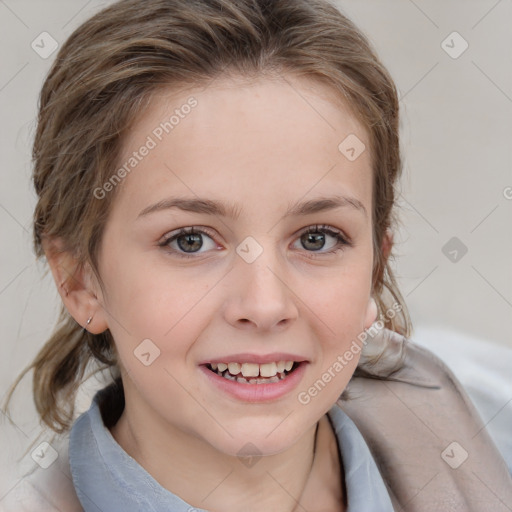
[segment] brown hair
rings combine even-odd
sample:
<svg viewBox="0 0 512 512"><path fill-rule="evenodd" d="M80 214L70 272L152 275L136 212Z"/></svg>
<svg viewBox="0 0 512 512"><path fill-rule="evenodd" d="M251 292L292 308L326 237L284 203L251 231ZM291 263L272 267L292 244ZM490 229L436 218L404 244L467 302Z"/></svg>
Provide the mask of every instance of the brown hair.
<svg viewBox="0 0 512 512"><path fill-rule="evenodd" d="M382 316L385 327L407 336L410 332L410 320L387 259L381 249L384 234L395 222L393 211L396 182L401 173L398 126L399 103L393 81L360 31L329 0L122 0L107 7L76 29L61 48L41 90L37 130L33 150L34 169L33 180L38 199L34 219L34 246L38 257L43 257L42 238L61 239L65 249L76 255L79 264L89 263L97 275L97 254L115 190L100 200L92 193L110 178L117 164L123 139L155 91L163 87L198 86L229 72L248 77L264 73L288 73L316 80L331 87L352 110L368 131L373 161L373 240L374 246L373 293L381 312L392 307L390 300L402 307L395 317ZM83 329L63 307L54 332L34 360L22 373L11 388L8 399L23 376L33 368L33 391L36 408L43 422L58 433L68 430L72 423L76 395L89 363L101 363L100 369L118 370L113 340L109 330L96 336Z"/></svg>

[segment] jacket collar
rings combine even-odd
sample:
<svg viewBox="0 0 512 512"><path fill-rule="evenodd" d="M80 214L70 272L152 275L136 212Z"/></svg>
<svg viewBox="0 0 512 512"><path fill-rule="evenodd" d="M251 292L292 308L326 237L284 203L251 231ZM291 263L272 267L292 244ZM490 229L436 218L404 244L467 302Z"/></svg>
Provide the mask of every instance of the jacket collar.
<svg viewBox="0 0 512 512"><path fill-rule="evenodd" d="M142 510L156 512L172 510L176 512L187 512L193 508L180 498L161 486L149 473L121 448L103 422L101 404L109 401L115 393L116 385L111 385L96 393L90 408L77 419L70 433L69 456L72 477L76 492L85 512L101 510L131 512ZM364 439L353 422L339 406L335 404L328 413L335 432L343 463L348 504L347 512L369 511L392 512L393 508L388 492L376 464ZM202 509L195 508L195 512L207 512Z"/></svg>

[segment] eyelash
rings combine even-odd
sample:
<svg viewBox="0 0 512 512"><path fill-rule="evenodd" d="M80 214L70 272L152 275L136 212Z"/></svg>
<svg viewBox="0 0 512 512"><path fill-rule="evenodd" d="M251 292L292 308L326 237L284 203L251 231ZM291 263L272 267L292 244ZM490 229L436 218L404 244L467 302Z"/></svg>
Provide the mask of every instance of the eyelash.
<svg viewBox="0 0 512 512"><path fill-rule="evenodd" d="M308 255L307 257L313 259L321 257L328 254L333 254L348 247L352 247L352 242L339 231L327 225L315 225L309 227L300 233L297 238L300 239L303 235L322 233L333 237L336 241L335 246L329 250L321 252L304 250ZM202 226L196 227L181 228L177 233L166 235L162 241L157 244L169 253L186 259L197 258L199 253L188 253L171 249L168 245L181 236L191 234L197 234L206 235L213 240L215 236L210 229Z"/></svg>
<svg viewBox="0 0 512 512"><path fill-rule="evenodd" d="M191 234L197 234L206 235L213 240L215 235L206 227L192 227L188 228L182 228L176 233L170 234L165 236L163 240L157 244L161 247L167 252L171 254L176 255L179 257L189 259L198 257L197 254L199 253L187 253L175 250L169 247L169 243L177 239L181 236Z"/></svg>
<svg viewBox="0 0 512 512"><path fill-rule="evenodd" d="M299 240L303 235L321 233L333 237L336 241L335 246L328 250L320 252L303 250L307 253L307 257L312 259L319 258L325 255L335 254L343 250L347 247L351 247L352 245L348 238L344 236L341 232L327 225L314 225L301 232L298 237Z"/></svg>

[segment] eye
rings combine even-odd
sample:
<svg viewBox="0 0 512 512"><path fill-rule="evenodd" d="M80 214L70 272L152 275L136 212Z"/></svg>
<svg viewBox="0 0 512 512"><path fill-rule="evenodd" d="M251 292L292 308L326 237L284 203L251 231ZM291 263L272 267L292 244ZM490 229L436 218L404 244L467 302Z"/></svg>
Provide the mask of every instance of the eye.
<svg viewBox="0 0 512 512"><path fill-rule="evenodd" d="M322 226L316 225L308 228L302 233L296 243L300 242L302 248L309 252L315 252L321 254L330 254L335 253L347 246L351 245L347 238L339 231L329 226Z"/></svg>
<svg viewBox="0 0 512 512"><path fill-rule="evenodd" d="M205 228L187 227L168 234L164 238L158 245L164 248L169 252L184 257L193 257L194 254L201 254L210 250L219 248L213 239L213 235Z"/></svg>

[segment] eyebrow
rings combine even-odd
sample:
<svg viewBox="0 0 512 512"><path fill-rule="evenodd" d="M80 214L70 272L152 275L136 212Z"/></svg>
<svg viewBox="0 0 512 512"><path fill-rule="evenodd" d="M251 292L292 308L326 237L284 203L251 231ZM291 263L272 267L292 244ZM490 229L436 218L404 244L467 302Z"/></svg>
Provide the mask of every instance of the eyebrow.
<svg viewBox="0 0 512 512"><path fill-rule="evenodd" d="M241 211L241 205L237 205L233 203L224 203L204 198L175 197L162 200L145 208L139 213L138 218L144 217L156 212L177 208L186 211L224 217L229 217L233 219L237 219ZM368 216L367 210L361 201L353 197L335 195L291 204L282 218L293 216L304 216L335 209L343 207L347 207L360 212L366 216Z"/></svg>

